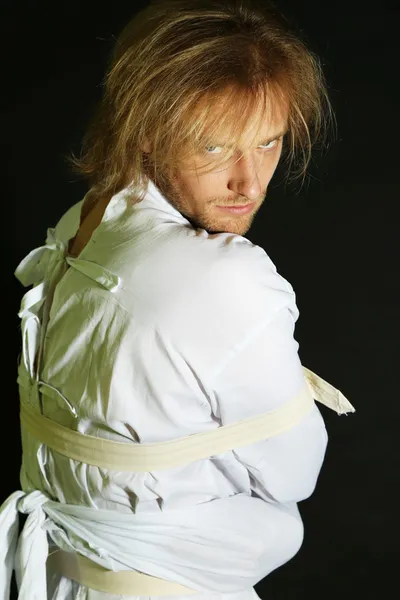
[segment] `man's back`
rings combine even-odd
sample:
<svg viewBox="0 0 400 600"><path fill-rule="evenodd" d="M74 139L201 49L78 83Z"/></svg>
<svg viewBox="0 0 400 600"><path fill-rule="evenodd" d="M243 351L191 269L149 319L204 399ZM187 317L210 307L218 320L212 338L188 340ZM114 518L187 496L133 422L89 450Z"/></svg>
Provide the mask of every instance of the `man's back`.
<svg viewBox="0 0 400 600"><path fill-rule="evenodd" d="M298 314L291 286L279 274L263 250L238 235L212 234L193 229L152 184L144 201L134 206L125 192L112 199L102 222L77 260L83 261L80 267L59 270L45 339L40 380L49 387L43 389L43 415L80 433L121 442L155 443L185 437L269 412L288 402L305 384L293 331ZM209 503L213 517L222 527L221 505L213 500L241 497L241 526L257 549L263 548L256 572L263 575L290 559L302 543L302 525L295 503L312 493L325 452L326 432L317 406L297 427L276 437L174 468L151 472L117 472L79 463L39 444L27 433L21 479L24 491L39 489L58 502L138 514L164 514ZM74 235L79 219L80 203L69 210L54 231L63 245ZM235 503L223 505L224 519L235 522ZM120 282L112 292L101 284L103 277L118 277ZM266 528L258 527L258 544L253 521L257 514ZM96 280L84 269L97 264ZM48 260L49 282L54 275Z"/></svg>

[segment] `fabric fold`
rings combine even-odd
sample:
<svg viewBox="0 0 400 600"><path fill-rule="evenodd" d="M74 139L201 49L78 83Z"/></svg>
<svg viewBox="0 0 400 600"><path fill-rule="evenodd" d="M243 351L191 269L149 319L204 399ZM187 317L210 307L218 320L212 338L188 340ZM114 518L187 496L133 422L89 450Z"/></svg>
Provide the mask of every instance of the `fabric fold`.
<svg viewBox="0 0 400 600"><path fill-rule="evenodd" d="M76 552L105 568L114 571L130 569L155 577L175 582L199 592L212 592L229 593L249 589L266 575L263 558L266 553L275 551L270 545L287 525L288 513L298 525L297 530L302 535L301 521L296 506L282 508L270 505L261 500L240 494L197 505L184 510L163 512L156 514L128 514L110 510L99 510L88 507L68 505L52 501L39 491L26 493L19 491L12 494L0 508L0 525L3 540L0 557L2 569L1 575L0 600L8 600L14 555L19 593L18 600L42 600L46 597L46 562L48 551L46 533L58 548L68 552ZM18 511L29 515L21 534L18 546L15 550L18 533ZM216 515L214 502L220 503L221 512ZM244 521L240 516L250 511L252 515Z"/></svg>
<svg viewBox="0 0 400 600"><path fill-rule="evenodd" d="M9 600L12 573L15 568L17 582L19 589L18 600L42 600L47 598L46 569L46 563L48 552L47 534L44 527L46 516L43 510L43 505L47 500L46 496L39 491L35 490L29 494L22 491L17 491L10 495L0 508L0 529L1 533L0 556L0 600ZM28 517L18 540L19 522L18 512L27 513Z"/></svg>

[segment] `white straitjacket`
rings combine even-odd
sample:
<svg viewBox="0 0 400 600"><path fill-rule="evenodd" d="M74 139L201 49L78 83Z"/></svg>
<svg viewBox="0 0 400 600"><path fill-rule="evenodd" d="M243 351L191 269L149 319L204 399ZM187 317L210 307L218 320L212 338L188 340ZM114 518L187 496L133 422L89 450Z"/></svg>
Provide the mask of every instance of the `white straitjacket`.
<svg viewBox="0 0 400 600"><path fill-rule="evenodd" d="M79 444L66 452L42 438L44 430L22 427L23 458L20 489L5 500L0 513L0 600L8 600L10 575L15 564L20 600L111 600L143 597L143 593L122 596L90 588L51 569L45 559L58 548L83 556L110 571L132 570L189 588L200 600L249 600L258 596L252 586L295 555L303 542L303 525L296 503L312 495L323 461L328 439L324 422L314 401L297 423L273 436L254 434L256 440L186 461L184 450L175 462L162 461L166 444L182 438L203 440L214 431L215 436L240 422L256 423L264 415L283 409L306 388L305 370L300 361L293 329L299 315L292 286L279 274L265 251L242 236L229 233L210 234L194 227L175 209L150 180L144 201L133 205L130 186L113 197L89 242L77 259L67 256L68 242L78 230L82 201L69 208L54 229L48 229L45 245L31 251L15 272L24 286L33 286L21 300L22 352L17 372L22 408L55 426L104 440L103 462L77 460ZM106 461L108 441L129 448L147 445L159 448L159 468L116 467ZM340 414L355 410L340 392L310 372L317 383L329 386L336 399L330 406ZM28 515L16 549L19 511ZM39 348L43 348L38 368L34 360Z"/></svg>

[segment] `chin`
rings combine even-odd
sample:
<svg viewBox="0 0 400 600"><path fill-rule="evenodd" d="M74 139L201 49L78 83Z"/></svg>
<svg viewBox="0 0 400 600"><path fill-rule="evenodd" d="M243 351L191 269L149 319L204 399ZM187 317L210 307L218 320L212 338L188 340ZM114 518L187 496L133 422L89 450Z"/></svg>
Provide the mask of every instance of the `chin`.
<svg viewBox="0 0 400 600"><path fill-rule="evenodd" d="M211 234L224 233L229 233L237 235L244 236L249 230L251 226L244 226L224 224L219 226L209 227L202 226L206 231Z"/></svg>

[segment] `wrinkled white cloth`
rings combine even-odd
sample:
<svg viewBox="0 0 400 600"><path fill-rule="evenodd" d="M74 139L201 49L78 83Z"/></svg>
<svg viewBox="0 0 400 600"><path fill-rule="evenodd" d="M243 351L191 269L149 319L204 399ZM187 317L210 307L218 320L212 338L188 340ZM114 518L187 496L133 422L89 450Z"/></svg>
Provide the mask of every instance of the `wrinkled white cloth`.
<svg viewBox="0 0 400 600"><path fill-rule="evenodd" d="M290 529L286 532L299 547L302 537L302 525L296 508L286 508L270 506L261 500L239 495L218 500L219 511L215 510L212 502L204 503L189 508L148 515L144 513L127 515L117 511L101 510L80 506L71 506L52 501L38 490L27 494L19 491L11 495L4 505L0 515L0 526L2 533L9 541L9 547L15 548L18 531L17 524L17 511L30 515L18 542L16 568L20 591L20 598L34 600L46 598L46 574L45 563L48 552L47 533L57 546L67 551L77 551L106 568L116 570L127 568L145 571L158 577L170 578L172 573L177 582L204 591L233 593L251 589L264 575L265 555L279 563L285 555L286 543L281 543L282 536L291 520ZM6 598L12 567L10 556L4 557L1 553L6 548L4 543L0 548L0 557L2 568L0 582L1 598ZM252 515L243 521L242 515L250 510ZM225 576L228 568L229 579ZM253 532L249 536L250 525Z"/></svg>
<svg viewBox="0 0 400 600"><path fill-rule="evenodd" d="M78 229L82 202L74 205L48 233L45 246L32 251L15 272L24 285L35 285L24 297L21 307L23 350L17 375L21 396L49 418L77 431L121 442L148 443L165 441L209 430L279 408L299 392L305 381L293 327L299 315L292 286L280 275L264 250L243 237L231 233L210 234L189 224L150 181L144 201L134 205L129 187L113 197L91 239L77 259L66 257L67 244ZM55 536L53 509L62 515L65 505L115 511L118 520L150 524L150 530L142 529L143 542L151 551L123 558L133 568L198 589L201 600L249 600L255 596L253 585L292 557L301 546L303 530L296 503L313 493L325 452L328 434L316 405L298 426L276 437L172 469L146 473L108 471L63 457L24 433L21 484L25 496L15 496L1 512L11 531L17 510L33 514L19 563L26 566L30 543L46 553L43 531ZM114 600L118 597L90 590L49 572L47 598L54 600ZM25 572L26 585L43 600L33 562ZM45 345L39 373L34 372L34 358L42 335ZM41 407L31 390L34 379L45 391ZM68 526L63 543L80 544ZM151 523L156 524L157 540L150 535ZM51 310L42 309L51 296ZM177 543L184 531L186 543ZM22 505L34 502L35 510ZM39 491L41 500L30 494Z"/></svg>

